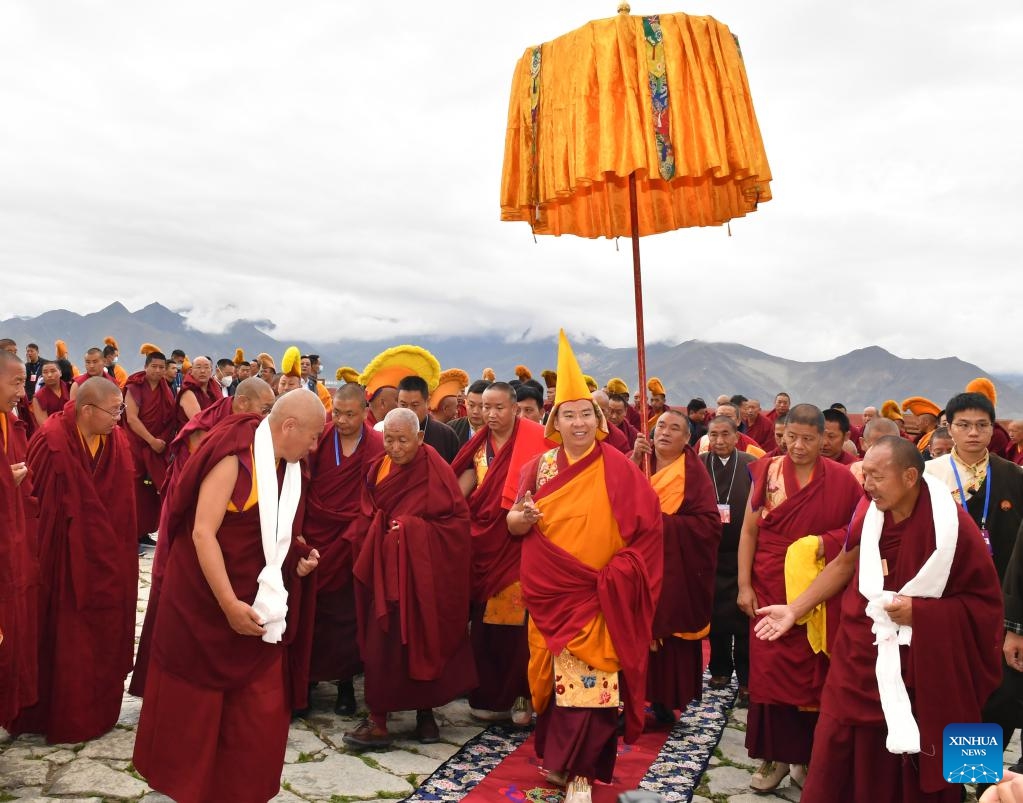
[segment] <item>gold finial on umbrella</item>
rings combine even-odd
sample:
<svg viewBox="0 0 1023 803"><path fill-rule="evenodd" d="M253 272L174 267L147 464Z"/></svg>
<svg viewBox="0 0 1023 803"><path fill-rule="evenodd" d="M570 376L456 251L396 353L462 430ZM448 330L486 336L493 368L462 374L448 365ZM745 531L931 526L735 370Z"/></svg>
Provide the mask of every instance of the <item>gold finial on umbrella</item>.
<svg viewBox="0 0 1023 803"><path fill-rule="evenodd" d="M629 3L624 1L619 3L617 10L617 14L627 15L631 14L631 7Z"/></svg>

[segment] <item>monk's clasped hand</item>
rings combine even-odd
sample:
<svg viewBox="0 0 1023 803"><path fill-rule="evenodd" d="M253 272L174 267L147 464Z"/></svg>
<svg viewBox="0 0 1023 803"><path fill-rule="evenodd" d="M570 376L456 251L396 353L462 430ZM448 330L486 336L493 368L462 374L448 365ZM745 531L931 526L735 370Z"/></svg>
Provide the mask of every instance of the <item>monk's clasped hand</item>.
<svg viewBox="0 0 1023 803"><path fill-rule="evenodd" d="M896 596L890 605L885 605L885 610L888 614L890 619L896 624L902 626L912 626L912 598L908 597Z"/></svg>
<svg viewBox="0 0 1023 803"><path fill-rule="evenodd" d="M28 469L25 462L21 462L17 463L11 464L11 468L15 486L19 486L27 475Z"/></svg>
<svg viewBox="0 0 1023 803"><path fill-rule="evenodd" d="M233 602L224 607L224 613L232 629L241 635L252 636L262 636L266 632L261 623L261 617L253 608L241 600L235 599Z"/></svg>
<svg viewBox="0 0 1023 803"><path fill-rule="evenodd" d="M305 577L317 568L320 555L316 549L312 549L307 557L299 559L296 571L299 577Z"/></svg>

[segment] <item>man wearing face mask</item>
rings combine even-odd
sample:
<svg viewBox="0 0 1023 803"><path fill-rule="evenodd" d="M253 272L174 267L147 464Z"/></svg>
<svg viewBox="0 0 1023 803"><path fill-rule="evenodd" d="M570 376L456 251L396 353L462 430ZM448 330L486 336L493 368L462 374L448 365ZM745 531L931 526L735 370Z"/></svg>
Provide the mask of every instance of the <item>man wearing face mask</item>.
<svg viewBox="0 0 1023 803"><path fill-rule="evenodd" d="M233 395L234 391L235 366L231 360L227 358L222 358L217 361L215 377L221 388L221 393L224 398Z"/></svg>

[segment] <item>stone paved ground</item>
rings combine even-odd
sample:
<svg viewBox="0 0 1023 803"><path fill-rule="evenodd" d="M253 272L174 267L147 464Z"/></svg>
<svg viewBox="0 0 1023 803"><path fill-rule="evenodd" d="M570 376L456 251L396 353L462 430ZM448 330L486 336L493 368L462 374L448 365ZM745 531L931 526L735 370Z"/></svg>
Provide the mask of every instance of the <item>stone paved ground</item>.
<svg viewBox="0 0 1023 803"><path fill-rule="evenodd" d="M354 803L361 801L402 798L482 729L471 720L465 700L459 700L437 710L442 742L423 746L408 738L414 726L414 712L393 715L389 727L407 737L398 739L391 750L357 754L345 750L340 737L355 721L333 715L334 687L321 683L313 697L314 709L307 720L292 723L280 793L274 800L284 803ZM128 801L146 803L166 803L170 799L150 789L130 762L141 702L126 694L117 728L102 737L84 744L48 745L39 737L27 736L12 740L0 729L0 801L16 800L22 803ZM754 766L743 745L746 711L736 710L694 797L694 803L764 803L799 800L799 790L786 779L772 795L751 795L748 786ZM147 556L141 563L137 625L140 629L149 592L151 559ZM1010 762L1019 759L1018 736L1006 757Z"/></svg>

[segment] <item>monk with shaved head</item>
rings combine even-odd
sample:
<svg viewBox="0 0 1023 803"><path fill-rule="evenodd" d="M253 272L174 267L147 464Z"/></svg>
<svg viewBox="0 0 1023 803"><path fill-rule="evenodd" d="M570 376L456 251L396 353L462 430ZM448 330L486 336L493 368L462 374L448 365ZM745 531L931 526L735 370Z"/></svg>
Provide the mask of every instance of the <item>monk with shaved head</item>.
<svg viewBox="0 0 1023 803"><path fill-rule="evenodd" d="M308 543L322 554L322 562L317 573L318 592L310 667L310 682L337 681L338 689L334 710L340 715L353 716L356 709L353 677L363 670L357 643L357 623L352 575L354 558L351 541L343 536L359 515L362 489L369 464L384 454L382 435L367 424L367 402L364 388L355 382L339 387L333 396L330 421L324 425L316 452L310 459L311 477L303 533Z"/></svg>
<svg viewBox="0 0 1023 803"><path fill-rule="evenodd" d="M163 503L159 530L161 534L167 531L166 515L168 503L183 469L207 433L222 421L234 415L257 414L262 418L268 415L274 404L275 399L272 389L260 378L254 377L240 382L233 396L222 398L189 421L177 434L167 449L170 463L161 492ZM131 682L128 691L135 696L142 696L144 692L153 628L155 624L167 555L169 539L158 538L152 568L150 595L140 639Z"/></svg>
<svg viewBox="0 0 1023 803"><path fill-rule="evenodd" d="M99 736L114 727L119 715L124 681L132 662L138 575L133 462L125 431L118 424L125 409L117 384L97 375L79 384L76 398L59 413L50 416L30 444L27 459L39 505L38 538L43 591L39 619L39 703L21 711L14 721L4 726L13 734L42 733L50 743L82 742Z"/></svg>
<svg viewBox="0 0 1023 803"><path fill-rule="evenodd" d="M222 388L213 375L213 364L211 360L203 355L195 358L188 373L184 378L177 395L178 421L181 427L201 412L223 398Z"/></svg>
<svg viewBox="0 0 1023 803"><path fill-rule="evenodd" d="M20 359L6 349L0 349L0 631L3 635L0 648L0 726L9 722L21 708L33 704L37 697L37 625L38 567L34 545L27 522L30 511L26 509L31 493L31 482L25 462L27 444L24 424L13 413L25 393L26 368Z"/></svg>
<svg viewBox="0 0 1023 803"><path fill-rule="evenodd" d="M268 800L278 793L291 711L305 704L308 675L302 670L308 650L313 587L307 577L317 565L318 553L299 540L306 492L300 462L315 448L323 428L323 406L316 395L302 388L279 399L266 419L250 413L228 417L208 433L200 450L189 459L169 500L166 532L169 548L133 762L151 786L179 802Z"/></svg>

